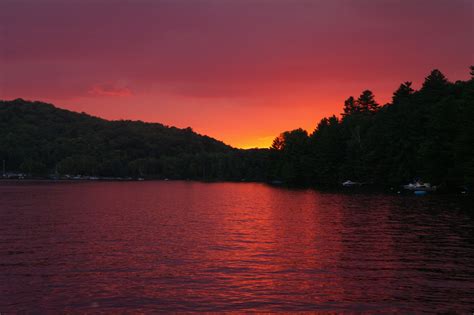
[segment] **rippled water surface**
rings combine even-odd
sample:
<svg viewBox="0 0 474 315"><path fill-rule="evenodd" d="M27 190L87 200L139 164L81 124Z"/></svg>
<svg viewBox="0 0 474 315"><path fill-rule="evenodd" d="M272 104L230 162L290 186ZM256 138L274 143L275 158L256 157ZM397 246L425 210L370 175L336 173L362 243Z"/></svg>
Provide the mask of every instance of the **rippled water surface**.
<svg viewBox="0 0 474 315"><path fill-rule="evenodd" d="M72 311L76 312L169 311L261 311L410 312L474 311L474 222L472 205L467 198L431 196L424 197L328 193L306 190L290 190L248 183L170 182L0 183L0 313L21 311L44 312Z"/></svg>

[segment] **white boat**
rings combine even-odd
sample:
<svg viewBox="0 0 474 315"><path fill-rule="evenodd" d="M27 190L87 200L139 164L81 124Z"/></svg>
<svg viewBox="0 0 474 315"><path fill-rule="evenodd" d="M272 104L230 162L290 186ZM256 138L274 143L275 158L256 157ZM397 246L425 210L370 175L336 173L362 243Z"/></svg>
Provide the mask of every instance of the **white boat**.
<svg viewBox="0 0 474 315"><path fill-rule="evenodd" d="M430 191L434 191L436 190L436 186L431 186L431 184L429 183L424 183L419 181L415 181L417 182L407 184L403 186L404 189L414 191L426 191L426 192Z"/></svg>
<svg viewBox="0 0 474 315"><path fill-rule="evenodd" d="M344 187L348 187L359 186L362 184L359 182L354 182L350 180L346 180L346 181L342 183L343 188Z"/></svg>

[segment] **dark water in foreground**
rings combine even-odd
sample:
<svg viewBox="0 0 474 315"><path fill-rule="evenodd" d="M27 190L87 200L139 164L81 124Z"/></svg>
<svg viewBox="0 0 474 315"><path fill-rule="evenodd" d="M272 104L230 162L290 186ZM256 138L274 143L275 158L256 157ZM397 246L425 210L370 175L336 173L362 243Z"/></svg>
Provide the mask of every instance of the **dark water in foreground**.
<svg viewBox="0 0 474 315"><path fill-rule="evenodd" d="M307 190L288 190L250 183L140 182L24 183L0 183L0 313L26 311L45 312L72 311L76 312L169 311L271 311L428 312L454 311L471 313L474 309L474 216L466 198L427 197L324 193Z"/></svg>

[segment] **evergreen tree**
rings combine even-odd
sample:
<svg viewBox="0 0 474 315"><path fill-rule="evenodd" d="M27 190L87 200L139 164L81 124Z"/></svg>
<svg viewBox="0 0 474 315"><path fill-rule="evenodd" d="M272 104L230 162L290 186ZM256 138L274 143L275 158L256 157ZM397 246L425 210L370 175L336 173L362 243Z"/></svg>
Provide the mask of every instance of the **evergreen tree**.
<svg viewBox="0 0 474 315"><path fill-rule="evenodd" d="M358 111L358 109L356 101L353 96L350 96L349 98L345 100L344 105L342 116L348 116Z"/></svg>
<svg viewBox="0 0 474 315"><path fill-rule="evenodd" d="M379 108L379 104L375 101L373 93L369 90L364 90L357 100L357 107L359 112L364 113L369 113L367 112L375 113Z"/></svg>
<svg viewBox="0 0 474 315"><path fill-rule="evenodd" d="M436 69L431 72L429 76L426 77L424 83L423 83L421 91L428 90L433 90L438 91L443 89L448 85L448 81L444 74L440 71Z"/></svg>
<svg viewBox="0 0 474 315"><path fill-rule="evenodd" d="M414 93L414 89L411 87L412 83L412 82L407 81L407 82L402 83L399 88L395 91L392 97L392 103L395 104L407 99L409 97Z"/></svg>

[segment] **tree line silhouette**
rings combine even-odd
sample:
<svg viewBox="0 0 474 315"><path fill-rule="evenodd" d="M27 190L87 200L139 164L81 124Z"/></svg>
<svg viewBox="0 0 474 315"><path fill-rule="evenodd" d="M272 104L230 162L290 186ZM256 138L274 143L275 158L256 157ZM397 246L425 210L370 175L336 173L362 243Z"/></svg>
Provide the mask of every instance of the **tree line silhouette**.
<svg viewBox="0 0 474 315"><path fill-rule="evenodd" d="M50 104L17 99L12 101L0 101L0 162L5 161L7 172L20 172L33 177L44 177L52 175L73 175L115 177L140 177L154 179L164 178L175 179L232 180L246 179L263 181L267 150L238 150L212 138L196 134L191 128L181 129L156 123L146 123L139 121L109 121L91 116L84 113L77 113L57 108Z"/></svg>
<svg viewBox="0 0 474 315"><path fill-rule="evenodd" d="M341 118L334 116L322 119L311 134L301 129L284 132L274 140L271 150L271 177L295 184L337 184L346 179L372 184L385 185L397 185L411 181L416 178L447 186L470 185L474 184L474 67L470 66L471 80L452 83L438 70L433 70L425 79L419 92L414 90L411 82L404 82L393 94L392 101L382 106L376 102L373 93L369 90L364 90L357 99L351 96L345 101Z"/></svg>
<svg viewBox="0 0 474 315"><path fill-rule="evenodd" d="M334 115L321 120L311 134L302 129L287 131L276 137L270 149L239 150L209 137L197 134L190 128L180 129L159 124L136 121L110 121L57 108L50 104L22 100L0 101L0 159L6 162L7 170L43 177L52 174L127 177L214 180L235 180L284 182L290 185L338 185L345 179L376 185L398 185L418 178L435 183L449 186L470 185L474 183L474 69L471 66L471 79L452 83L438 70L433 70L425 79L420 90L414 91L411 82L404 82L393 94L392 101L382 106L376 102L374 94L369 90L364 90L358 98L352 96L346 99L340 117Z"/></svg>

